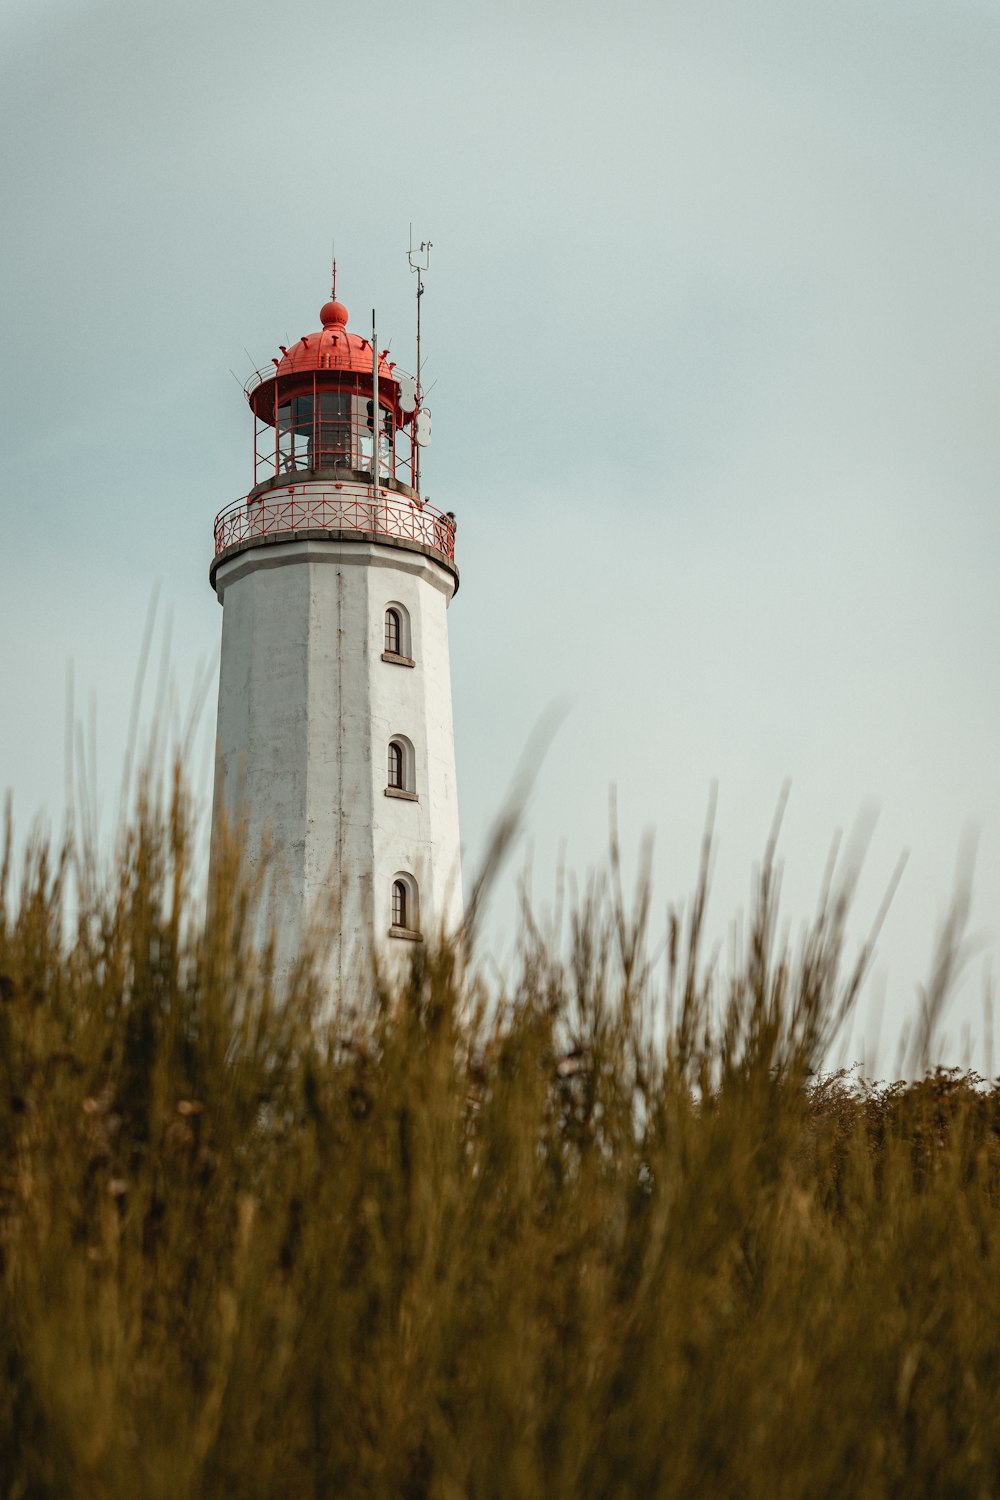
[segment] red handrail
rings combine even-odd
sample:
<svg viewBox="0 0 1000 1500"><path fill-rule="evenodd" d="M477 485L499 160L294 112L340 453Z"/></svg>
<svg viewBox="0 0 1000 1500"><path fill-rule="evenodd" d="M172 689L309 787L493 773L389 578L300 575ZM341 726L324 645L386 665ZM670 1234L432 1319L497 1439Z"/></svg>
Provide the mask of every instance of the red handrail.
<svg viewBox="0 0 1000 1500"><path fill-rule="evenodd" d="M386 492L378 496L335 489L302 488L300 492L292 487L274 494L242 497L219 512L214 524L215 556L231 547L264 536L310 529L365 532L422 543L453 563L455 554L455 521L432 504Z"/></svg>

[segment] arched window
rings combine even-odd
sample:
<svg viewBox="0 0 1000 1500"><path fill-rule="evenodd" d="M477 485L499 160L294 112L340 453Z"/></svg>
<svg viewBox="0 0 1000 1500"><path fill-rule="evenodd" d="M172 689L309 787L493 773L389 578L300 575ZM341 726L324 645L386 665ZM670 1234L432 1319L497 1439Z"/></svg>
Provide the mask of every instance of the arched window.
<svg viewBox="0 0 1000 1500"><path fill-rule="evenodd" d="M408 738L401 734L394 734L387 745L387 778L386 795L413 801L418 801L416 787L416 759L414 746Z"/></svg>
<svg viewBox="0 0 1000 1500"><path fill-rule="evenodd" d="M389 788L404 789L404 755L403 748L397 741L390 741L388 748L388 784Z"/></svg>
<svg viewBox="0 0 1000 1500"><path fill-rule="evenodd" d="M401 928L407 928L408 903L407 899L408 893L405 883L398 879L393 882L392 889L392 925Z"/></svg>
<svg viewBox="0 0 1000 1500"><path fill-rule="evenodd" d="M405 606L398 601L391 601L385 606L384 617L384 642L383 659L399 666L412 667L416 664L413 659L409 613Z"/></svg>
<svg viewBox="0 0 1000 1500"><path fill-rule="evenodd" d="M391 891L391 920L390 935L413 940L420 940L419 923L419 899L417 885L412 875L404 871L397 871L392 880Z"/></svg>

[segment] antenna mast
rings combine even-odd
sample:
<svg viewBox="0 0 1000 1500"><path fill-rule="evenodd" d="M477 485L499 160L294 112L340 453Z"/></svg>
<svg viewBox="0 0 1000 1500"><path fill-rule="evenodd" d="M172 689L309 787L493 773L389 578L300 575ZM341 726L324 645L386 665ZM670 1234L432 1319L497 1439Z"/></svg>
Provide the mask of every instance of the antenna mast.
<svg viewBox="0 0 1000 1500"><path fill-rule="evenodd" d="M416 403L411 430L413 449L414 488L419 496L420 445L416 438L417 424L423 401L423 390L421 380L421 300L424 290L423 276L429 265L429 258L432 241L421 241L418 251L414 251L411 222L409 246L407 257L410 269L417 277L416 304Z"/></svg>

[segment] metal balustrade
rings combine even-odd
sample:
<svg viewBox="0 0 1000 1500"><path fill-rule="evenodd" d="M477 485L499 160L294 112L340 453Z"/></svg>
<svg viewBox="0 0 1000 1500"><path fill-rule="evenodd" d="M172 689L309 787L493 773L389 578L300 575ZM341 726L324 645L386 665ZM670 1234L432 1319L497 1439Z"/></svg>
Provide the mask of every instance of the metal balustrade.
<svg viewBox="0 0 1000 1500"><path fill-rule="evenodd" d="M370 488L367 495L334 488L307 487L298 492L293 488L270 494L243 497L220 511L214 523L215 557L232 547L272 535L309 530L352 531L419 543L428 547L453 564L455 555L455 520L429 503L383 491L373 498Z"/></svg>

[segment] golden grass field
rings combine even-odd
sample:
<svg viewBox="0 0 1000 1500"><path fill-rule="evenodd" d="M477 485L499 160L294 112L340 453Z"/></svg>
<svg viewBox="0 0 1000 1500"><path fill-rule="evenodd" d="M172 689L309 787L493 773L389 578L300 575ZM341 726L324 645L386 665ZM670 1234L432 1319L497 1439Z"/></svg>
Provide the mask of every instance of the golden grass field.
<svg viewBox="0 0 1000 1500"><path fill-rule="evenodd" d="M209 922L191 870L192 830L179 778L161 798L148 779L113 861L8 835L0 898L0 1494L7 1500L300 1500L338 1496L622 1500L626 1497L991 1497L1000 1494L1000 1095L975 1075L926 1067L914 1082L879 1086L820 1069L863 978L864 959L845 952L846 895L832 885L819 918L792 949L778 937L773 856L765 859L742 945L723 966L703 956L704 869L658 969L648 967L648 897L621 898L617 856L570 914L563 944L525 920L517 972L488 984L455 944L431 947L398 991L359 975L363 1003L321 1028L309 956L279 1004L267 954L252 951L255 892L239 879L237 854L217 862ZM962 955L959 919L945 931L920 1024L929 1031Z"/></svg>

